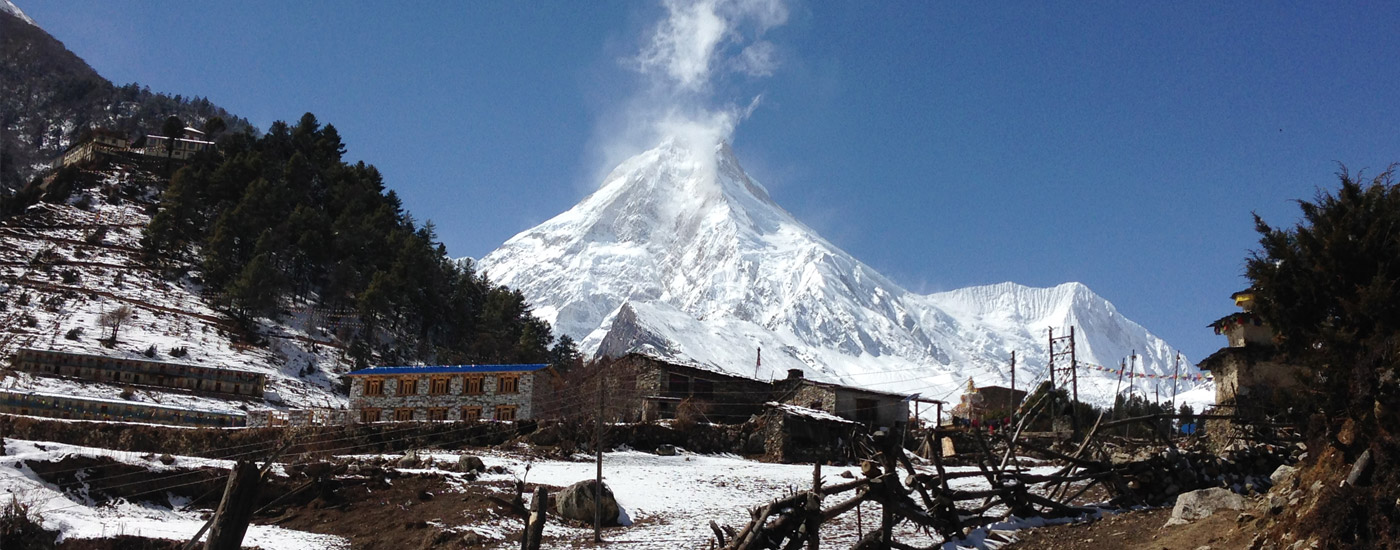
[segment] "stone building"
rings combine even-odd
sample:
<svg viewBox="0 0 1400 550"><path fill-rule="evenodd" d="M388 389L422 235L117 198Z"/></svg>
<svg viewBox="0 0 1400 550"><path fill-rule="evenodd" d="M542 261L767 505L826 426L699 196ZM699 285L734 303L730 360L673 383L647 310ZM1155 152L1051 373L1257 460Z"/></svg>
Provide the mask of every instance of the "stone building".
<svg viewBox="0 0 1400 550"><path fill-rule="evenodd" d="M738 423L762 412L773 392L771 383L732 375L698 365L681 364L673 360L665 361L639 353L629 353L610 365L610 372L623 378L616 386L632 390L630 396L624 392L610 397L613 401L624 400L624 406L633 411L629 419L643 421L676 418L684 407L691 407L685 414L694 414L715 423Z"/></svg>
<svg viewBox="0 0 1400 550"><path fill-rule="evenodd" d="M758 419L764 442L764 459L782 463L843 462L855 459L851 444L861 427L859 423L825 412L797 405L770 402L765 404L766 410Z"/></svg>
<svg viewBox="0 0 1400 550"><path fill-rule="evenodd" d="M903 394L884 392L811 380L804 377L801 370L791 369L786 379L773 382L777 393L775 401L799 406L823 412L858 423L871 430L889 429L899 430L908 422L910 396Z"/></svg>
<svg viewBox="0 0 1400 550"><path fill-rule="evenodd" d="M766 403L774 402L808 408L864 425L868 429L901 429L909 418L909 395L876 391L805 379L800 370L790 370L788 378L771 382L722 372L715 368L692 364L683 364L673 359L659 359L643 353L632 352L610 364L609 372L616 380L613 384L618 390L609 394L609 401L631 411L623 419L644 421L674 418L688 413L714 423L740 423L771 409Z"/></svg>
<svg viewBox="0 0 1400 550"><path fill-rule="evenodd" d="M966 390L960 398L959 404L954 407L951 412L955 418L980 421L1000 419L1011 417L1027 396L1027 392L1000 386L990 386L976 387L970 378Z"/></svg>
<svg viewBox="0 0 1400 550"><path fill-rule="evenodd" d="M361 422L392 421L462 421L495 420L507 421L537 419L547 407L547 400L552 393L558 374L546 364L374 367L351 372L350 402L356 419Z"/></svg>
<svg viewBox="0 0 1400 550"><path fill-rule="evenodd" d="M1233 301L1242 311L1228 315L1210 324L1216 333L1227 337L1227 345L1198 364L1200 368L1211 372L1216 384L1216 407L1265 410L1273 406L1287 406L1287 394L1301 386L1309 373L1305 368L1281 362L1274 348L1272 329L1253 313L1254 294L1250 289L1232 294Z"/></svg>
<svg viewBox="0 0 1400 550"><path fill-rule="evenodd" d="M228 368L203 366L169 362L104 356L57 350L41 350L24 348L17 351L11 361L15 370L41 376L72 378L123 385L140 385L189 390L194 392L263 398L266 384L266 376L262 373Z"/></svg>

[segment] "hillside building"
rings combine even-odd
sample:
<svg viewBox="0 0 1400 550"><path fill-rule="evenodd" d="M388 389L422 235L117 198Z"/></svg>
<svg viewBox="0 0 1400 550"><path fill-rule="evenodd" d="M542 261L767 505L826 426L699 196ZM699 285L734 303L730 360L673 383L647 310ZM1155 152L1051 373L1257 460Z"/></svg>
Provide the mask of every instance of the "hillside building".
<svg viewBox="0 0 1400 550"><path fill-rule="evenodd" d="M221 367L210 367L170 362L112 357L65 351L29 349L25 348L17 351L12 358L12 366L15 370L39 376L68 378L123 385L137 385L186 390L197 393L263 398L266 387L266 374Z"/></svg>
<svg viewBox="0 0 1400 550"><path fill-rule="evenodd" d="M99 128L94 128L83 135L60 156L57 167L88 163L101 156L121 153L130 151L131 142L127 135L118 131Z"/></svg>
<svg viewBox="0 0 1400 550"><path fill-rule="evenodd" d="M149 134L136 141L131 140L124 132L96 127L84 133L62 154L54 164L55 169L67 166L87 164L100 159L123 159L128 162L145 162L168 159L179 161L186 161L203 151L215 149L215 143L206 140L203 131L188 127L172 142L166 136Z"/></svg>
<svg viewBox="0 0 1400 550"><path fill-rule="evenodd" d="M202 410L146 403L30 391L0 390L0 413L53 418L106 421L124 421L200 427L237 427L246 425L246 416L238 413Z"/></svg>
<svg viewBox="0 0 1400 550"><path fill-rule="evenodd" d="M539 418L552 394L558 374L546 364L510 364L506 365L480 365L373 367L351 372L350 402L356 420L363 422L392 421L466 421L489 420L512 421Z"/></svg>
<svg viewBox="0 0 1400 550"><path fill-rule="evenodd" d="M155 157L164 158L168 157L174 160L184 161L192 158L199 153L214 148L214 142L204 140L204 132L187 126L182 135L171 141L168 136L156 135L147 135L145 139L145 146L142 151L145 155Z"/></svg>

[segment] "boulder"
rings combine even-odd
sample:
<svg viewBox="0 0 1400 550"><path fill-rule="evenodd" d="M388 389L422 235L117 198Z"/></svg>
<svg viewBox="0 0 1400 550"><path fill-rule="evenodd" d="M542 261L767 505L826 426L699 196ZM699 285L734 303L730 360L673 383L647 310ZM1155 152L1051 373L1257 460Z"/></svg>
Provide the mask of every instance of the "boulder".
<svg viewBox="0 0 1400 550"><path fill-rule="evenodd" d="M587 480L578 482L559 491L556 502L559 515L566 518L590 524L594 521L594 501L596 484L594 480ZM614 526L619 525L619 507L609 487L604 483L602 489L602 522L604 526Z"/></svg>
<svg viewBox="0 0 1400 550"><path fill-rule="evenodd" d="M416 468L421 465L422 461L415 450L410 450L401 458L397 462L397 467L402 468Z"/></svg>
<svg viewBox="0 0 1400 550"><path fill-rule="evenodd" d="M1171 517L1167 522L1167 526L1185 524L1195 520L1207 517L1222 509L1241 510L1245 508L1246 504L1245 498L1228 490L1220 488L1208 488L1181 494L1177 498Z"/></svg>
<svg viewBox="0 0 1400 550"><path fill-rule="evenodd" d="M1289 465L1279 465L1271 475L1270 479L1273 486L1280 487L1291 490L1293 488L1297 478L1297 468Z"/></svg>
<svg viewBox="0 0 1400 550"><path fill-rule="evenodd" d="M669 444L662 444L657 446L656 450L656 454L660 456L675 456L677 453L676 446Z"/></svg>
<svg viewBox="0 0 1400 550"><path fill-rule="evenodd" d="M468 455L462 455L457 459L456 468L458 472L485 472L486 468L485 464L479 457Z"/></svg>

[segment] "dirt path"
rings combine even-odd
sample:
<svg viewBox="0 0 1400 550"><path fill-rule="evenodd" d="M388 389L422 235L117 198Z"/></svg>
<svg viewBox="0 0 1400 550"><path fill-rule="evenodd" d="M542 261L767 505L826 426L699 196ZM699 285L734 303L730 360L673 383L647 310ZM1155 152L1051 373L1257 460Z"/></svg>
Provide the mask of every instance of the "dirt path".
<svg viewBox="0 0 1400 550"><path fill-rule="evenodd" d="M1105 550L1198 550L1205 547L1215 550L1244 550L1249 548L1256 532L1252 523L1239 523L1240 512L1225 510L1186 525L1163 527L1171 513L1170 507L1117 514L1094 522L1037 528L1017 533L1021 541L1007 546L1002 550L1063 550L1082 549Z"/></svg>

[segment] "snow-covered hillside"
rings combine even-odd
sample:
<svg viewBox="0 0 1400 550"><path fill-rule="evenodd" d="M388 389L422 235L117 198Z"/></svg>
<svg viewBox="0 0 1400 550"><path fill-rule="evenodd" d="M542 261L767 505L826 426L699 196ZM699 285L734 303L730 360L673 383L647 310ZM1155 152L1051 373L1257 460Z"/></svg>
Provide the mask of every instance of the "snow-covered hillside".
<svg viewBox="0 0 1400 550"><path fill-rule="evenodd" d="M514 237L478 262L493 280L520 290L557 332L577 338L585 352L612 355L637 350L762 379L784 377L787 369L802 369L809 377L877 389L954 399L969 376L981 384L1006 384L1011 351L1018 355L1017 385L1022 388L1046 376L1048 328L1063 336L1074 325L1080 362L1114 366L1135 350L1140 356L1137 371L1163 375L1173 373L1176 351L1081 284L1068 283L1052 288L1031 288L1008 282L928 295L913 294L830 243L776 204L763 187L746 175L726 143L709 150L670 140L619 165L595 192L573 208ZM1111 402L1117 377L1084 368L1079 383L1082 398L1101 403ZM1153 385L1160 384L1164 399L1171 391L1170 379L1139 380L1151 398ZM1183 358L1182 374L1198 372Z"/></svg>
<svg viewBox="0 0 1400 550"><path fill-rule="evenodd" d="M149 349L155 360L266 372L271 400L241 400L137 387L127 400L206 410L241 411L284 407L344 407L346 398L336 390L339 374L349 369L337 342L319 330L305 331L308 311L297 312L280 322L263 319L255 327L257 343L239 343L230 319L210 306L209 299L189 277L172 282L141 261L140 234L149 221L147 208L155 193L150 176L114 167L96 187L77 190L64 204L39 203L0 224L0 342L0 358L23 346L146 360ZM0 381L3 388L114 399L123 398L121 385L32 376L10 371ZM98 318L124 305L135 312L119 329L116 346L108 348L98 341L109 334Z"/></svg>

